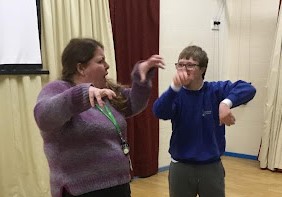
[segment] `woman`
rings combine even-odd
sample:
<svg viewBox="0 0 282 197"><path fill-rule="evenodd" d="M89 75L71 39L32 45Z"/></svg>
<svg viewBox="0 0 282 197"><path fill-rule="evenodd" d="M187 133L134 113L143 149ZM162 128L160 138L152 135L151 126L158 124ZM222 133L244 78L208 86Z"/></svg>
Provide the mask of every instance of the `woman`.
<svg viewBox="0 0 282 197"><path fill-rule="evenodd" d="M130 197L130 170L129 147L126 140L126 123L125 118L139 113L145 109L149 98L151 86L151 80L154 68L163 68L164 64L162 58L158 55L151 56L148 60L137 63L132 72L132 87L128 88L111 82L106 77L108 73L109 66L105 59L103 45L95 40L91 39L72 39L65 48L62 55L62 80L58 80L50 83L45 86L40 93L34 111L34 115L44 141L44 149L50 168L50 176L51 192L53 197L79 196L84 197L88 196L95 197L101 196Z"/></svg>

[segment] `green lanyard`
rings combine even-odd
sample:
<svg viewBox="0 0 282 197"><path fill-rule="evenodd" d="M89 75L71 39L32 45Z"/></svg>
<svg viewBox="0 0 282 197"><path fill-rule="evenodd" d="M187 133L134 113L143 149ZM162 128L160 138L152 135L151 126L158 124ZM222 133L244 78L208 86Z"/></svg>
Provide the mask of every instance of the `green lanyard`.
<svg viewBox="0 0 282 197"><path fill-rule="evenodd" d="M116 130L123 144L126 141L123 139L120 127L116 120L111 111L107 105L104 106L104 108L101 108L97 103L96 106L100 112L102 112L113 124L116 128Z"/></svg>

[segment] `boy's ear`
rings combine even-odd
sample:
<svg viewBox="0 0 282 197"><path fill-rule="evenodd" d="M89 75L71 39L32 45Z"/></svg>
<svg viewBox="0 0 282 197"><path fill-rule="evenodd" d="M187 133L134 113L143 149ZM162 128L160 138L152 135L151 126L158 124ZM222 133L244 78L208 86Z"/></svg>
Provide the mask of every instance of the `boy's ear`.
<svg viewBox="0 0 282 197"><path fill-rule="evenodd" d="M206 73L207 68L205 67L201 67L202 75L205 71Z"/></svg>
<svg viewBox="0 0 282 197"><path fill-rule="evenodd" d="M84 72L85 68L83 64L79 63L76 65L77 72L83 76L84 76Z"/></svg>

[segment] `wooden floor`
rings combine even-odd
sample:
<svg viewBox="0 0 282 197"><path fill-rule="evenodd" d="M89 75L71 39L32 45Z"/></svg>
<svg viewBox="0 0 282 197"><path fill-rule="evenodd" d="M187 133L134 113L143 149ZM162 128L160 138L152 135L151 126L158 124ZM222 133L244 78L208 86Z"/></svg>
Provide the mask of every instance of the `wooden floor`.
<svg viewBox="0 0 282 197"><path fill-rule="evenodd" d="M225 168L226 176L226 197L282 197L282 172L274 172L267 170L263 170L259 168L259 162L257 161L237 158L231 157L223 157L222 160ZM148 178L139 178L132 180L131 185L132 197L169 197L168 186L168 182L167 178L168 174L168 170L157 174Z"/></svg>

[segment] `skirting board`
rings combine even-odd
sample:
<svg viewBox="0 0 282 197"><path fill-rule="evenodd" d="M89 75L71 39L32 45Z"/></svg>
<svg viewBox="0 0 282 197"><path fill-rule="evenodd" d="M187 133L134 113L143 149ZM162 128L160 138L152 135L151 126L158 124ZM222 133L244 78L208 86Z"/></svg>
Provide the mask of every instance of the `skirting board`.
<svg viewBox="0 0 282 197"><path fill-rule="evenodd" d="M238 153L229 152L225 152L224 155L225 156L235 157L240 158L249 159L254 160L258 160L258 156L244 154Z"/></svg>

